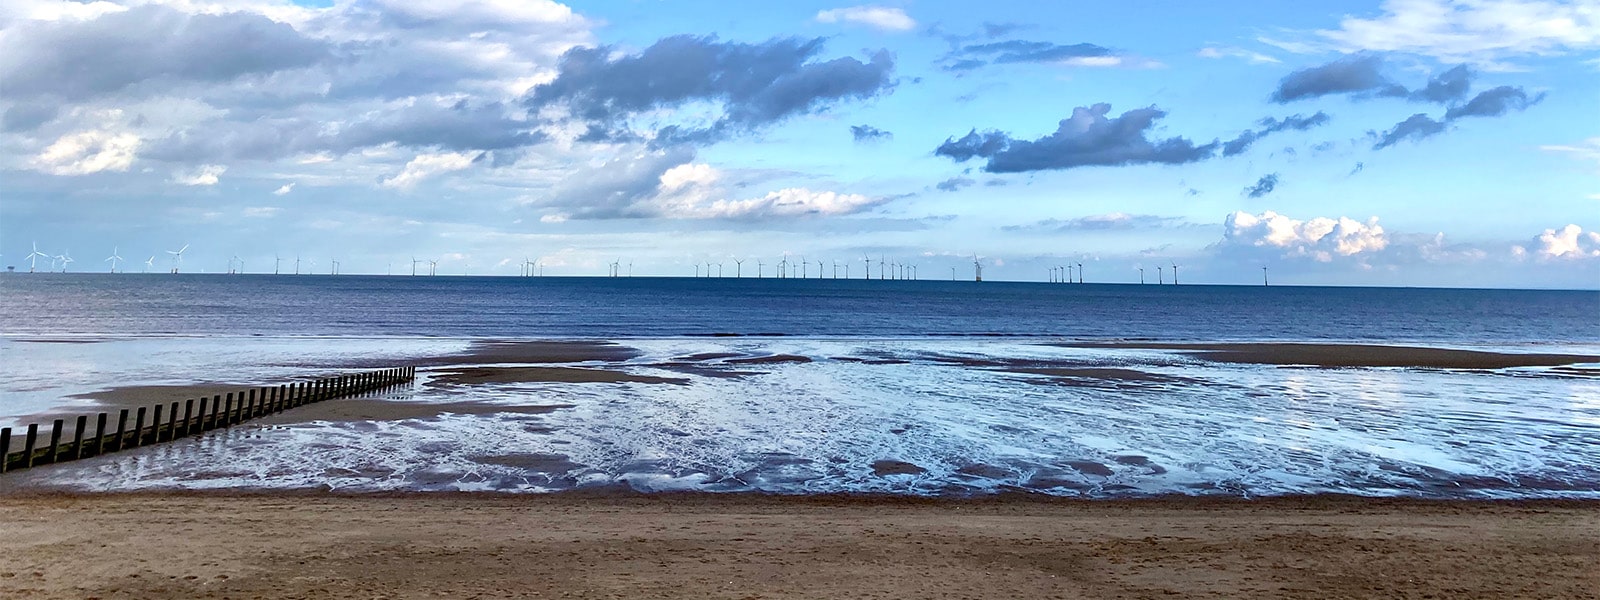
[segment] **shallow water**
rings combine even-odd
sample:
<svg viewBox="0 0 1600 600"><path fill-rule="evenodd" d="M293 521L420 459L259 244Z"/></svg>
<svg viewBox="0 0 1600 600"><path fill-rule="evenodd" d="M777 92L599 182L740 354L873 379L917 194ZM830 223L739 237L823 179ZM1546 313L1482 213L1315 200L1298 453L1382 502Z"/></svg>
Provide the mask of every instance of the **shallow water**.
<svg viewBox="0 0 1600 600"><path fill-rule="evenodd" d="M1329 492L1436 497L1600 497L1600 379L1529 369L1482 371L1287 368L1211 363L1173 352L1059 348L1029 340L657 338L623 340L643 355L607 368L688 380L685 384L603 383L518 383L457 386L431 381L437 370L422 370L417 384L385 396L399 403L483 402L510 406L571 405L543 414L446 414L424 419L239 426L200 438L7 475L0 484L104 490L219 487L549 491L588 486L794 493L861 492L960 495L1020 488L1057 495L1108 497L1167 493L1253 495ZM139 373L138 383L194 381L196 371L238 373L241 379L308 376L332 364L453 353L469 340L417 338L140 337L79 345L0 340L0 353L28 356L27 374L0 378L0 414L18 416L58 398ZM1062 378L1005 371L1006 364L1137 370L1142 376ZM721 358L686 366L673 359L700 353L791 354L813 358L809 363L732 364Z"/></svg>

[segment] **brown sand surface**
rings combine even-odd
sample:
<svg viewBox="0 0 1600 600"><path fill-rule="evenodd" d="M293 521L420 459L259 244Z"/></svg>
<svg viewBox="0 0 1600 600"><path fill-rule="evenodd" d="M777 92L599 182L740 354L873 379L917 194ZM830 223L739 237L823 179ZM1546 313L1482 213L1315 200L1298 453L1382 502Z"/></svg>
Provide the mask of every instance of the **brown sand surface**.
<svg viewBox="0 0 1600 600"><path fill-rule="evenodd" d="M746 495L409 495L233 494L0 495L0 532L6 558L0 564L0 593L11 598L887 598L1600 598L1600 502L1440 502L1317 497L1249 501L1183 498L1119 501L1051 501L1023 498L957 501L848 497L781 498Z"/></svg>
<svg viewBox="0 0 1600 600"><path fill-rule="evenodd" d="M1306 365L1326 367L1413 367L1463 369L1491 369L1532 366L1557 366L1600 361L1600 356L1565 354L1532 354L1378 345L1295 343L1206 343L1084 342L1055 344L1062 347L1152 349L1193 351L1200 358L1220 362L1281 365Z"/></svg>
<svg viewBox="0 0 1600 600"><path fill-rule="evenodd" d="M431 379L430 384L473 385L491 383L526 383L547 382L570 383L671 383L678 384L687 383L686 379L636 375L616 370L564 367L468 367L439 373Z"/></svg>

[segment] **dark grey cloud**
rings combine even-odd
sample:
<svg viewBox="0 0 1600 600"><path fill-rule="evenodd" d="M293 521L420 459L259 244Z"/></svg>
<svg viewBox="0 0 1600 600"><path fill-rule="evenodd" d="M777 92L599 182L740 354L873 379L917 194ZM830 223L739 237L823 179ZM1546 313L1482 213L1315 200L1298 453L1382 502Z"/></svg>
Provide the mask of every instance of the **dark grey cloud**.
<svg viewBox="0 0 1600 600"><path fill-rule="evenodd" d="M878 51L866 63L850 56L818 61L824 39L779 38L756 44L721 42L714 37L676 36L661 39L638 54L615 56L617 49L609 46L570 49L560 58L558 75L553 81L536 87L525 102L534 109L558 106L567 108L574 117L616 128L638 113L701 101L721 103L723 117L704 129L679 126L663 128L659 136L666 142L706 143L798 115L818 111L840 101L869 98L891 90L894 59L887 51Z"/></svg>
<svg viewBox="0 0 1600 600"><path fill-rule="evenodd" d="M1249 198L1260 198L1273 192L1279 183L1279 173L1270 173L1260 177L1256 183L1245 188L1242 193Z"/></svg>
<svg viewBox="0 0 1600 600"><path fill-rule="evenodd" d="M943 60L943 68L948 71L966 71L993 64L1038 63L1052 63L1077 58L1117 56L1117 51L1091 43L1061 44L1050 42L1023 40L1000 41L956 46Z"/></svg>
<svg viewBox="0 0 1600 600"><path fill-rule="evenodd" d="M236 121L212 122L196 128L179 130L163 138L152 140L143 155L160 160L189 161L234 158L270 160L305 153L343 154L363 148L395 144L408 147L441 149L455 151L511 149L535 145L544 142L547 137L534 129L534 123L509 118L509 107L493 102L474 105L461 101L449 106L423 102L392 110L378 111L336 129L329 129L322 123L303 117L257 118L242 122Z"/></svg>
<svg viewBox="0 0 1600 600"><path fill-rule="evenodd" d="M850 127L853 138L856 142L865 142L889 139L893 137L893 133L864 124Z"/></svg>
<svg viewBox="0 0 1600 600"><path fill-rule="evenodd" d="M1268 135L1287 130L1304 131L1327 123L1331 119L1325 112L1320 111L1308 117L1297 114L1281 119L1267 117L1258 122L1259 129L1247 130L1234 139L1224 143L1222 147L1222 156L1226 157L1241 154L1257 141Z"/></svg>
<svg viewBox="0 0 1600 600"><path fill-rule="evenodd" d="M1375 138L1374 150L1386 148L1406 139L1418 141L1440 134L1447 130L1450 123L1465 117L1498 117L1514 110L1521 111L1544 100L1545 94L1530 96L1520 87L1500 86L1480 93L1464 104L1450 107L1443 118L1438 120L1421 113L1414 114L1384 133L1369 132L1369 136Z"/></svg>
<svg viewBox="0 0 1600 600"><path fill-rule="evenodd" d="M1530 97L1521 87L1501 86L1480 93L1465 104L1451 108L1446 112L1445 120L1449 121L1468 116L1487 117L1501 116L1512 110L1523 110L1542 101L1546 97L1543 93Z"/></svg>
<svg viewBox="0 0 1600 600"><path fill-rule="evenodd" d="M1404 139L1410 139L1417 141L1442 133L1446 128L1446 122L1437 121L1423 113L1417 113L1400 122L1388 131L1381 134L1371 133L1377 140L1373 146L1374 150L1382 149L1393 145Z"/></svg>
<svg viewBox="0 0 1600 600"><path fill-rule="evenodd" d="M0 49L0 81L5 81L6 95L12 98L45 96L70 101L86 99L120 91L146 83L166 86L178 82L227 82L243 77L306 67L332 57L329 44L302 35L292 27L257 14L239 12L191 15L158 5L145 5L87 20L28 21L9 30Z"/></svg>
<svg viewBox="0 0 1600 600"><path fill-rule="evenodd" d="M952 192L957 191L965 187L971 186L976 184L975 180L970 178L958 176L942 181L934 186L941 191Z"/></svg>
<svg viewBox="0 0 1600 600"><path fill-rule="evenodd" d="M1087 107L1075 108L1072 116L1061 121L1055 133L1034 140L1014 139L1004 132L995 131L979 132L975 130L960 138L948 138L934 153L961 162L975 158L987 158L984 170L993 173L1003 173L1066 169L1090 166L1114 166L1144 164L1180 164L1198 161L1213 156L1220 142L1198 145L1185 138L1179 137L1152 140L1147 135L1157 120L1165 115L1164 111L1151 107L1130 110L1115 118L1107 118L1111 108L1109 104L1102 103Z"/></svg>
<svg viewBox="0 0 1600 600"><path fill-rule="evenodd" d="M1465 97L1469 90L1473 73L1466 65L1458 65L1431 78L1423 88L1409 93L1408 98L1418 101L1423 101L1441 104L1457 101Z"/></svg>
<svg viewBox="0 0 1600 600"><path fill-rule="evenodd" d="M1278 87L1271 96L1272 101L1280 104L1327 95L1372 92L1387 95L1404 95L1408 92L1381 74L1383 63L1381 56L1370 54L1354 54L1320 66L1297 70L1282 78Z"/></svg>
<svg viewBox="0 0 1600 600"><path fill-rule="evenodd" d="M55 119L60 111L60 105L55 103L21 103L8 108L0 118L0 129L10 132L24 132L31 131L43 124Z"/></svg>

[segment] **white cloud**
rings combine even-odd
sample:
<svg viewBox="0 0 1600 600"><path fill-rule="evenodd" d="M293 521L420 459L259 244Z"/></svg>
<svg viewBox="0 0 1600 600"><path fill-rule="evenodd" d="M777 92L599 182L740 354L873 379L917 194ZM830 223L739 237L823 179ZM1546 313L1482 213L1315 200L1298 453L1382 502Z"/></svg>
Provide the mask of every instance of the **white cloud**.
<svg viewBox="0 0 1600 600"><path fill-rule="evenodd" d="M1338 29L1316 31L1318 35L1339 51L1405 52L1434 57L1446 62L1474 62L1485 64L1509 57L1536 55L1552 55L1600 48L1600 10L1592 0L1565 2L1549 0L1388 0L1383 3L1383 13L1375 18L1344 17Z"/></svg>
<svg viewBox="0 0 1600 600"><path fill-rule="evenodd" d="M269 218L275 216L283 210L279 207L246 207L243 211L243 216L251 218Z"/></svg>
<svg viewBox="0 0 1600 600"><path fill-rule="evenodd" d="M296 184L297 183L292 182L283 185L272 192L275 195L281 196L286 195L292 191Z"/></svg>
<svg viewBox="0 0 1600 600"><path fill-rule="evenodd" d="M37 170L56 175L83 175L105 171L126 172L135 159L141 143L140 138L132 133L98 130L94 131L84 131L63 136L47 147L31 161L31 165Z"/></svg>
<svg viewBox="0 0 1600 600"><path fill-rule="evenodd" d="M220 176L228 169L223 165L200 165L199 167L189 170L181 170L174 173L172 181L181 185L192 186L209 186L217 184Z"/></svg>
<svg viewBox="0 0 1600 600"><path fill-rule="evenodd" d="M887 31L907 31L916 28L916 22L901 9L866 5L820 11L816 16L817 21L824 23L850 22L869 26Z"/></svg>
<svg viewBox="0 0 1600 600"><path fill-rule="evenodd" d="M1257 215L1240 211L1230 214L1225 221L1224 239L1218 246L1225 247L1268 249L1285 258L1307 257L1320 262L1331 262L1336 257L1348 257L1381 251L1389 245L1389 239L1375 216L1363 223L1346 217L1334 218L1320 217L1302 221L1269 210Z"/></svg>
<svg viewBox="0 0 1600 600"><path fill-rule="evenodd" d="M1585 232L1581 227L1575 224L1569 224L1559 229L1548 229L1534 238L1532 254L1535 259L1543 261L1550 260L1574 260L1600 257L1600 232L1592 231ZM1528 256L1528 249L1522 246L1514 246L1512 250L1514 256L1521 258Z"/></svg>
<svg viewBox="0 0 1600 600"><path fill-rule="evenodd" d="M721 175L719 171L707 164L699 163L687 163L670 168L660 176L660 189L665 192L673 192L681 190L689 186L710 186L720 179Z"/></svg>
<svg viewBox="0 0 1600 600"><path fill-rule="evenodd" d="M1577 159L1594 162L1596 167L1600 169L1600 137L1593 137L1585 140L1575 145L1547 145L1539 146L1540 150L1567 154Z"/></svg>
<svg viewBox="0 0 1600 600"><path fill-rule="evenodd" d="M1282 63L1279 59L1260 53L1234 47L1227 47L1207 46L1197 52L1197 56L1210 59L1231 58L1241 58L1253 64L1277 64Z"/></svg>
<svg viewBox="0 0 1600 600"><path fill-rule="evenodd" d="M401 172L392 177L381 180L380 186L397 189L409 189L425 179L444 173L463 170L471 166L476 155L465 153L438 153L436 154L421 154L409 161Z"/></svg>

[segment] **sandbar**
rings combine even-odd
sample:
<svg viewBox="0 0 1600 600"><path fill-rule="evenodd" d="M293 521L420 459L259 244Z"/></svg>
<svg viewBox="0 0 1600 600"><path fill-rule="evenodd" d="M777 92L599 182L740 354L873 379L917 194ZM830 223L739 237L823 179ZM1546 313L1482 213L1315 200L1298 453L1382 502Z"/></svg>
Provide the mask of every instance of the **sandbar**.
<svg viewBox="0 0 1600 600"><path fill-rule="evenodd" d="M1556 366L1600 362L1600 356L1573 354L1517 353L1384 345L1302 343L1166 343L1144 342L1075 342L1050 345L1061 347L1176 350L1189 352L1199 358L1215 362L1278 365L1300 365L1324 367L1401 367L1459 369L1496 369L1516 367Z"/></svg>
<svg viewBox="0 0 1600 600"><path fill-rule="evenodd" d="M1017 495L964 501L899 497L569 493L538 495L185 492L89 494L0 494L0 539L6 539L0 582L7 598L523 598L556 597L659 598L1399 598L1595 598L1600 575L1600 503L1576 501L1450 502L1325 496L1249 500L1184 497L1086 502Z"/></svg>

